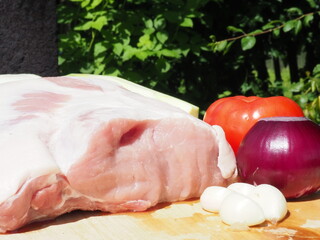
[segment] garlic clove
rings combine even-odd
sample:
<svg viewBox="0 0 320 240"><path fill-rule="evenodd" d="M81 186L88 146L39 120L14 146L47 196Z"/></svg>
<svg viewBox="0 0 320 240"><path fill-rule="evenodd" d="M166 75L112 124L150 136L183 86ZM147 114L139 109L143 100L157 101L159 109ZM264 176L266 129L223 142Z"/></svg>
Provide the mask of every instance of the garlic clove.
<svg viewBox="0 0 320 240"><path fill-rule="evenodd" d="M280 190L273 186L268 184L262 184L255 187L255 190L249 197L257 203L259 204L263 211L266 219L267 220L274 224L278 222L284 218L286 216L287 212L287 204L286 199Z"/></svg>
<svg viewBox="0 0 320 240"><path fill-rule="evenodd" d="M238 226L252 226L260 224L264 222L265 220L264 214L262 209L256 202L240 193L232 192L226 196L221 205L220 216L223 222L229 225Z"/></svg>
<svg viewBox="0 0 320 240"><path fill-rule="evenodd" d="M219 212L221 204L227 195L231 193L232 191L224 187L218 186L212 186L205 189L200 198L200 203L203 209L210 212Z"/></svg>
<svg viewBox="0 0 320 240"><path fill-rule="evenodd" d="M251 195L253 191L254 192L256 187L254 185L246 183L241 182L238 182L230 184L227 188L238 193L240 193L246 196L250 195L250 193Z"/></svg>

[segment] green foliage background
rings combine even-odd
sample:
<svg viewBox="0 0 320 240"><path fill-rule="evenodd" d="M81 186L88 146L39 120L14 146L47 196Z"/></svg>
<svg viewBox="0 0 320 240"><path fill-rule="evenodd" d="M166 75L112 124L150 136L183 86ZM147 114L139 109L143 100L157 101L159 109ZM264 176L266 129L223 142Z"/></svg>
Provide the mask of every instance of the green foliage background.
<svg viewBox="0 0 320 240"><path fill-rule="evenodd" d="M284 95L295 99L305 110L306 115L320 123L320 64L320 41L319 1L315 0L286 1L282 0L258 1L194 0L119 0L60 0L58 7L59 39L59 65L61 74L78 73L88 73L108 75L115 75L183 99L199 106L202 112L217 98L236 94L265 96Z"/></svg>

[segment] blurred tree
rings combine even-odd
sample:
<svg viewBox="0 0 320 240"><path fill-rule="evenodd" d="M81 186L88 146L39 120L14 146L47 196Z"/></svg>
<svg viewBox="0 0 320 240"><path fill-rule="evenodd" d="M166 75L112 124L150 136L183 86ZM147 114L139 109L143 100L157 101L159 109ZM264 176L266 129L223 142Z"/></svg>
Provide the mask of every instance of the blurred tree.
<svg viewBox="0 0 320 240"><path fill-rule="evenodd" d="M137 0L116 1L88 0L61 0L58 8L59 34L59 63L61 74L67 74L73 72L116 75L169 94L176 96L193 103L205 110L210 103L220 97L239 94L264 96L288 94L288 90L283 84L282 65L289 66L291 79L293 83L306 76L306 72L311 72L319 61L319 27L319 0L304 0L300 1L276 0L265 1L259 0L252 2L243 0L235 1L213 0L171 0ZM303 67L299 66L297 58L302 55L306 57ZM272 68L275 76L274 82L269 75ZM272 61L273 65L267 65L267 61Z"/></svg>

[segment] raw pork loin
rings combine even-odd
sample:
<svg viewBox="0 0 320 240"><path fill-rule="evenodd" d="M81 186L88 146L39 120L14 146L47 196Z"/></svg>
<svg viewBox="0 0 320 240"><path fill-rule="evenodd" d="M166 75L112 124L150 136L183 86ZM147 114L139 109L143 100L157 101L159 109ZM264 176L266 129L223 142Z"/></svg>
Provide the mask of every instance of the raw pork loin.
<svg viewBox="0 0 320 240"><path fill-rule="evenodd" d="M113 81L112 77L99 78L91 77L60 77L42 78L37 75L1 75L0 90L0 156L1 160L0 177L0 232L12 231L30 222L53 218L67 212L78 209L85 210L98 210L110 212L131 211L143 211L160 202L172 202L200 196L203 190L210 185L225 185L236 176L236 167L234 155L224 136L224 132L217 126L213 127L171 105L129 91Z"/></svg>

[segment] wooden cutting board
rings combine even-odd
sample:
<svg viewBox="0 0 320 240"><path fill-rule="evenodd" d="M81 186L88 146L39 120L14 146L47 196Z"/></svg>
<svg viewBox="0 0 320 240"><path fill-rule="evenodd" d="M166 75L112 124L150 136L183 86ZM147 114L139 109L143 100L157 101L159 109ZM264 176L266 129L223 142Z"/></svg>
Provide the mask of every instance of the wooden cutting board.
<svg viewBox="0 0 320 240"><path fill-rule="evenodd" d="M32 224L22 229L15 233L0 235L0 240L67 240L73 240L77 239L82 240L105 240L107 239L114 240L210 240L214 239L223 240L235 239L252 240L276 239L277 240L320 239L320 192L306 199L288 202L288 207L289 211L287 217L281 222L276 225L264 224L246 229L236 229L222 223L218 214L209 213L203 210L200 205L198 200L194 200L171 204L162 204L146 212L135 213L110 214L98 212L83 212L79 211L66 214L54 220L41 223Z"/></svg>

